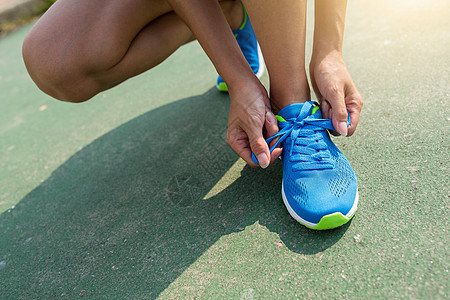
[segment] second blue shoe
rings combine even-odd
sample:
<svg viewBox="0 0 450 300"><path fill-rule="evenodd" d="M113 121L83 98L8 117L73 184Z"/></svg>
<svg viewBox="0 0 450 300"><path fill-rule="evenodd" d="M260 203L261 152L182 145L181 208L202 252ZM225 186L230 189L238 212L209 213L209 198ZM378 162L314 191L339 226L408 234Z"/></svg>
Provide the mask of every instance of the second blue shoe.
<svg viewBox="0 0 450 300"><path fill-rule="evenodd" d="M244 21L240 28L232 31L246 59L256 76L259 78L261 77L264 71L264 60L252 26L249 17L244 7ZM220 76L218 76L217 83L217 90L224 92L228 92L228 88L226 84Z"/></svg>

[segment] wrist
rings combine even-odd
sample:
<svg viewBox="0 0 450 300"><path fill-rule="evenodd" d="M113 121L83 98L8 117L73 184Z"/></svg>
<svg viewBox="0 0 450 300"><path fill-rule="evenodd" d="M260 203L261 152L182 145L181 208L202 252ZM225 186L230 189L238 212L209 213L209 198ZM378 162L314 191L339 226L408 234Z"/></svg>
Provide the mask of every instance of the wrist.
<svg viewBox="0 0 450 300"><path fill-rule="evenodd" d="M327 45L319 46L314 45L311 58L317 60L321 60L327 57L342 58L343 58L343 55L342 48L338 46Z"/></svg>
<svg viewBox="0 0 450 300"><path fill-rule="evenodd" d="M313 51L310 62L310 66L313 65L311 66L317 65L326 60L331 60L337 62L343 62L344 60L342 51L338 49L333 49L330 48L326 49L321 49L314 51L313 49Z"/></svg>
<svg viewBox="0 0 450 300"><path fill-rule="evenodd" d="M266 103L266 105L270 107L270 105L267 92L265 88L259 80L253 81L252 79L247 81L242 81L234 85L229 85L227 84L230 97L230 104L236 107L240 107L239 111L245 111L250 108L260 105L262 103Z"/></svg>
<svg viewBox="0 0 450 300"><path fill-rule="evenodd" d="M233 76L228 80L224 78L223 78L227 85L230 94L234 94L236 92L244 92L249 91L247 92L262 91L266 89L264 87L258 78L252 72L249 74L241 74Z"/></svg>

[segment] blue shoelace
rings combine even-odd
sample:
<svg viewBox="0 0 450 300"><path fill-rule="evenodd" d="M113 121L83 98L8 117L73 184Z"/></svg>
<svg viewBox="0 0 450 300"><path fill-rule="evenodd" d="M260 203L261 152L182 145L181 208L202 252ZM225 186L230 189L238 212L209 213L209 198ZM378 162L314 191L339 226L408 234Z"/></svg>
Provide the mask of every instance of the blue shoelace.
<svg viewBox="0 0 450 300"><path fill-rule="evenodd" d="M294 163L292 165L293 171L327 169L335 167L331 160L331 156L328 150L328 146L323 139L323 133L326 129L335 130L330 119L319 119L310 114L315 106L315 101L309 101L304 103L298 116L278 123L280 130L278 133L266 140L267 144L279 136L279 140L270 148L270 153L281 143L289 137L291 138L290 147L289 160ZM258 162L254 154L252 154L252 160L258 164Z"/></svg>

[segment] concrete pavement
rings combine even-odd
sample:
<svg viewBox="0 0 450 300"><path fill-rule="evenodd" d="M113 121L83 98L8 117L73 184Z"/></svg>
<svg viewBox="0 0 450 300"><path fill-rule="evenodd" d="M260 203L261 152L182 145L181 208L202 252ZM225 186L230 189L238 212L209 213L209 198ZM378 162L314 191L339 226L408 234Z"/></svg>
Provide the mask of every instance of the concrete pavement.
<svg viewBox="0 0 450 300"><path fill-rule="evenodd" d="M349 3L344 49L347 65L365 101L357 134L350 138L336 138L335 142L348 158L359 178L360 208L351 223L334 231L316 232L302 227L289 216L281 200L281 164L276 164L265 170L248 168L225 144L229 97L214 90L216 72L196 42L187 45L158 67L79 105L57 102L38 90L27 76L20 54L21 43L31 24L0 39L0 293L4 299L71 298L152 298L170 299L199 298L228 299L315 298L363 299L384 298L447 299L449 263L448 239L450 115L449 95L450 29L447 1L356 1ZM308 42L311 46L311 29L309 25Z"/></svg>

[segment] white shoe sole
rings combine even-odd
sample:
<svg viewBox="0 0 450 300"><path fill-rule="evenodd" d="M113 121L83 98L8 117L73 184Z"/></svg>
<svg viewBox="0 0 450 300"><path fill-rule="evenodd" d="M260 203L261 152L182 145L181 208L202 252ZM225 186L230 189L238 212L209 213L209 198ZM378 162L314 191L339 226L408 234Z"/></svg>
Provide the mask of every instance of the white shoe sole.
<svg viewBox="0 0 450 300"><path fill-rule="evenodd" d="M300 223L310 228L314 229L319 223L314 223L307 221L302 218L296 213L295 212L289 204L285 195L284 189L284 185L282 182L282 195L283 201L290 215L296 220ZM357 191L354 203L353 203L352 207L347 214L343 215L346 218L350 219L354 214L356 212L359 199L359 195L358 191ZM333 214L328 214L330 215L323 216L322 218L332 215ZM329 228L327 229L331 229L333 228ZM340 226L335 226L337 227L341 226L339 225Z"/></svg>

